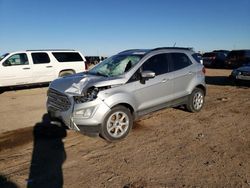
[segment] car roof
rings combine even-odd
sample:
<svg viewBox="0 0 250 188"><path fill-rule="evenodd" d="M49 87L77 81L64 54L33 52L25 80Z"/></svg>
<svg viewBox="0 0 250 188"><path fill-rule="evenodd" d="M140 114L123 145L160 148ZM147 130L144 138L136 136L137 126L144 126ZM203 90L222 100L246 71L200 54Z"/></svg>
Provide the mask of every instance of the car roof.
<svg viewBox="0 0 250 188"><path fill-rule="evenodd" d="M58 51L62 52L67 51L76 51L72 49L40 49L42 50L38 49L36 50L26 50L27 52L30 51Z"/></svg>
<svg viewBox="0 0 250 188"><path fill-rule="evenodd" d="M184 51L182 50L188 51L192 51L193 49L194 48L186 47L158 47L160 48L148 49L131 49L123 51L117 54L122 55L145 55L151 52L161 50L179 50Z"/></svg>

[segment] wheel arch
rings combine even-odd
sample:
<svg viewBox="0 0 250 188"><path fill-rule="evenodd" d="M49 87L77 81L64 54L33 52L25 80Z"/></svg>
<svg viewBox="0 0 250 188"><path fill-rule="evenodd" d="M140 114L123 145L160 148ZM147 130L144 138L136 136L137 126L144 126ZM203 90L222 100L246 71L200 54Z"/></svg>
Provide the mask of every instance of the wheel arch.
<svg viewBox="0 0 250 188"><path fill-rule="evenodd" d="M129 109L129 111L130 111L133 118L134 120L135 116L135 111L132 105L128 104L130 103L120 102L122 103L118 103L111 107L112 108L119 106L123 106Z"/></svg>
<svg viewBox="0 0 250 188"><path fill-rule="evenodd" d="M198 88L204 91L204 95L206 95L206 91L207 93L206 88L204 85L200 84L198 85L194 88Z"/></svg>
<svg viewBox="0 0 250 188"><path fill-rule="evenodd" d="M76 72L74 69L62 69L64 70L60 70L58 74L59 75L64 72L73 72L74 75Z"/></svg>

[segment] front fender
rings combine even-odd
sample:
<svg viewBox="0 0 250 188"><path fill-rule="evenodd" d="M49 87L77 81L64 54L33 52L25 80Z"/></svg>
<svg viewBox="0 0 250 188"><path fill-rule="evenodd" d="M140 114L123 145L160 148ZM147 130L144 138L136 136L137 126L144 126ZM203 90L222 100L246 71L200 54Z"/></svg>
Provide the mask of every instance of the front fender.
<svg viewBox="0 0 250 188"><path fill-rule="evenodd" d="M126 93L116 93L118 94L114 94L106 98L104 101L107 105L111 108L117 105L121 104L125 104L130 106L133 110L134 111L136 110L137 104L135 100L131 95L132 94Z"/></svg>

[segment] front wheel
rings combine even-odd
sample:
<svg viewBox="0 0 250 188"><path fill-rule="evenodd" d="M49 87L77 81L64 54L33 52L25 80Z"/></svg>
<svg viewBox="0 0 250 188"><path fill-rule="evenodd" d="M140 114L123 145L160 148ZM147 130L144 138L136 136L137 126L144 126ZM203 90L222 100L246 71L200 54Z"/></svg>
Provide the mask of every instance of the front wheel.
<svg viewBox="0 0 250 188"><path fill-rule="evenodd" d="M101 136L107 140L113 142L111 141L116 141L122 139L126 137L131 129L131 128L133 124L133 119L131 113L129 109L123 106L117 106L113 108L112 109L109 113L108 113L103 122L101 128Z"/></svg>
<svg viewBox="0 0 250 188"><path fill-rule="evenodd" d="M189 97L188 102L186 106L187 110L191 112L199 112L202 108L204 104L204 92L203 90L199 88L195 88Z"/></svg>

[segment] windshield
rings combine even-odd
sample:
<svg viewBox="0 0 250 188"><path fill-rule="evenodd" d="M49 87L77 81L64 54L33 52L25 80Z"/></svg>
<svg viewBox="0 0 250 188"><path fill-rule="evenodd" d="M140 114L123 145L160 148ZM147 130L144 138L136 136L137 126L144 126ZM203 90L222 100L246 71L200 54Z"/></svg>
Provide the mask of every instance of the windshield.
<svg viewBox="0 0 250 188"><path fill-rule="evenodd" d="M142 57L141 55L116 55L106 59L96 66L91 69L88 73L98 75L109 77L119 76L123 74L129 70L135 65L137 64Z"/></svg>
<svg viewBox="0 0 250 188"><path fill-rule="evenodd" d="M6 57L6 56L10 54L8 53L4 54L0 56L0 61Z"/></svg>

